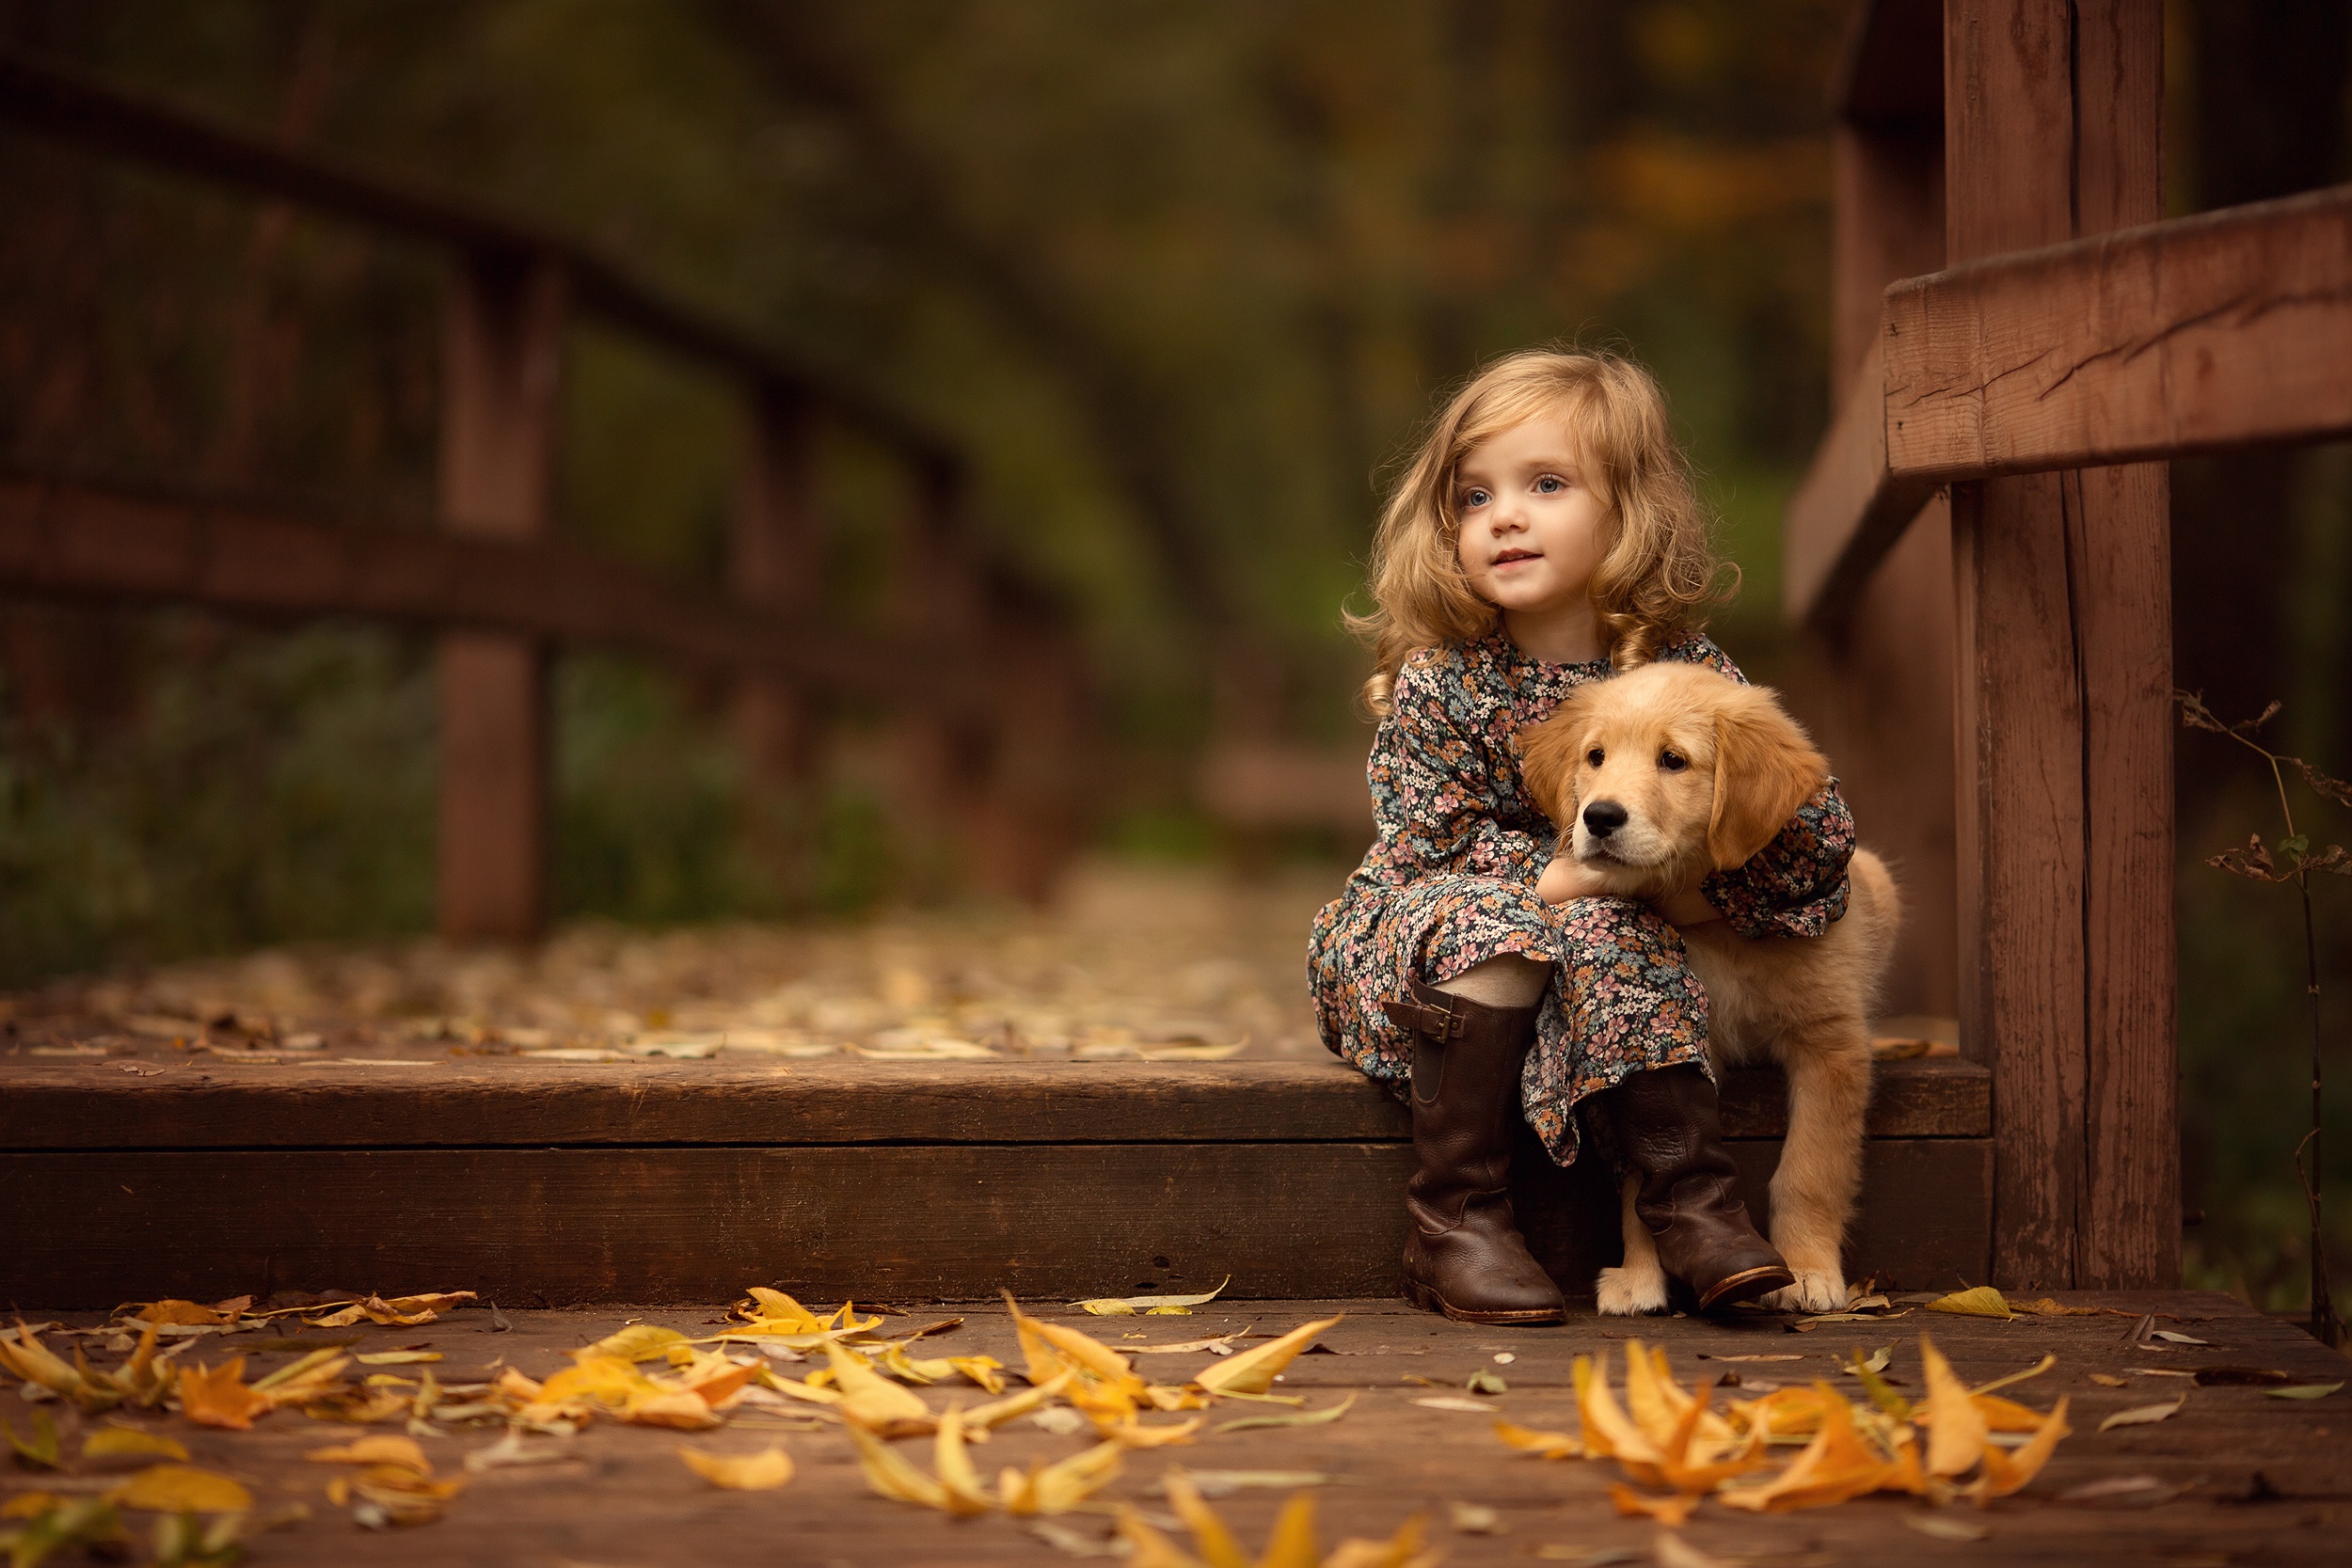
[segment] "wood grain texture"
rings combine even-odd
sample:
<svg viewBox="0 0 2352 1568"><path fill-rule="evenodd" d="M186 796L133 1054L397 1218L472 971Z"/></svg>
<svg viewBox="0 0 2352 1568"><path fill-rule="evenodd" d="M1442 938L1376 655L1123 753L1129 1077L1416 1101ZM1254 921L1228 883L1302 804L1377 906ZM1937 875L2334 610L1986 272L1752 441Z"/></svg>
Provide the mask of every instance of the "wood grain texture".
<svg viewBox="0 0 2352 1568"><path fill-rule="evenodd" d="M811 1297L976 1298L1006 1287L1025 1297L1122 1293L1164 1277L1233 1277L1232 1295L1391 1295L1399 1287L1410 1147L1395 1143L1200 1144L1065 1146L15 1153L0 1155L0 1299L87 1307L167 1294L211 1300L246 1290L470 1288L506 1303L721 1302L756 1279L787 1278ZM1979 1139L1874 1142L1853 1251L1860 1268L1930 1282L1979 1268L1986 1244L1988 1147ZM1583 1279L1614 1249L1618 1211L1597 1166L1563 1173L1545 1166L1518 1189L1523 1221L1565 1278ZM1760 1200L1778 1146L1739 1144L1744 1182Z"/></svg>
<svg viewBox="0 0 2352 1568"><path fill-rule="evenodd" d="M1982 262L1896 285L1886 298L1888 459L1892 472L1935 479L2136 461L2268 441L2316 441L2352 432L2352 189L2341 188L2168 222Z"/></svg>
<svg viewBox="0 0 2352 1568"><path fill-rule="evenodd" d="M2064 1287L2073 1283L2085 1153L2083 723L2058 477L2037 476L1953 487L1951 521L1958 609L1956 728L1960 1016L1963 1047L1994 1069L1994 1132L2000 1151L1994 1200L1995 1283Z"/></svg>
<svg viewBox="0 0 2352 1568"><path fill-rule="evenodd" d="M846 1060L745 1066L733 1062L555 1065L516 1059L448 1058L408 1069L323 1063L275 1067L186 1060L153 1077L123 1073L118 1064L0 1059L0 1149L388 1148L643 1145L825 1146L889 1142L912 1144L1403 1141L1410 1132L1403 1103L1342 1063L1106 1064L1038 1062L906 1064ZM1991 1131L1991 1079L1981 1066L1945 1058L1882 1064L1867 1123L1881 1137L1981 1137ZM1785 1126L1785 1084L1774 1071L1733 1074L1722 1097L1725 1132L1735 1138L1778 1137Z"/></svg>
<svg viewBox="0 0 2352 1568"><path fill-rule="evenodd" d="M2074 596L2083 688L2085 823L2086 1173L2075 1284L2094 1288L2169 1288L2180 1282L2180 1175L2174 904L2173 745L2169 470L2164 465L2136 465L2067 474L2067 540L2072 578L2093 589Z"/></svg>

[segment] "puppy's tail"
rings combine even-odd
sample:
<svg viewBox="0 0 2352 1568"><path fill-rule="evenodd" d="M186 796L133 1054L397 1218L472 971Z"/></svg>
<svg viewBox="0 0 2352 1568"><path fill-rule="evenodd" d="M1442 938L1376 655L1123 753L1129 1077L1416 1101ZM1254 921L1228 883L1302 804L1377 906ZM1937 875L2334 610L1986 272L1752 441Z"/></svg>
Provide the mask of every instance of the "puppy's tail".
<svg viewBox="0 0 2352 1568"><path fill-rule="evenodd" d="M1851 889L1849 921L1859 915L1858 927L1869 934L1870 947L1867 957L1871 974L1882 976L1891 959L1902 916L1902 895L1892 872L1881 856L1867 848L1858 848L1852 857L1848 869Z"/></svg>

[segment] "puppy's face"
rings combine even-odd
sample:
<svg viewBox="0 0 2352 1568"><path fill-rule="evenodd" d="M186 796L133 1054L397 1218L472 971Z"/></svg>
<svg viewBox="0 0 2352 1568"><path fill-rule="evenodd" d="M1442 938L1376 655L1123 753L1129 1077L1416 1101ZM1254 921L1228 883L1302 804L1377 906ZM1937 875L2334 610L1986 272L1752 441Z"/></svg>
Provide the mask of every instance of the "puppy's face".
<svg viewBox="0 0 2352 1568"><path fill-rule="evenodd" d="M1558 824L1576 861L1607 876L1612 892L1651 897L1693 887L1711 870L1738 867L1764 847L1827 779L1826 763L1767 689L1741 686L1697 665L1660 662L1581 688L1549 717L1518 736L1525 784L1535 801Z"/></svg>

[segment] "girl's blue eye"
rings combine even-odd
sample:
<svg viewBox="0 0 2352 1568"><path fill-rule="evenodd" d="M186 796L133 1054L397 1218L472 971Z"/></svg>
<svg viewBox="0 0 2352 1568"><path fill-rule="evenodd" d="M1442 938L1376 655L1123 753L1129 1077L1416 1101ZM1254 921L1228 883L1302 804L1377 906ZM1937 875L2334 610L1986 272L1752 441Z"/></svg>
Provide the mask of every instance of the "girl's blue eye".
<svg viewBox="0 0 2352 1568"><path fill-rule="evenodd" d="M1555 476L1546 475L1537 481L1536 488L1539 493L1547 495L1556 493L1565 488L1563 482Z"/></svg>
<svg viewBox="0 0 2352 1568"><path fill-rule="evenodd" d="M1485 505L1489 498L1488 493L1481 488L1472 488L1464 495L1464 506L1473 508Z"/></svg>

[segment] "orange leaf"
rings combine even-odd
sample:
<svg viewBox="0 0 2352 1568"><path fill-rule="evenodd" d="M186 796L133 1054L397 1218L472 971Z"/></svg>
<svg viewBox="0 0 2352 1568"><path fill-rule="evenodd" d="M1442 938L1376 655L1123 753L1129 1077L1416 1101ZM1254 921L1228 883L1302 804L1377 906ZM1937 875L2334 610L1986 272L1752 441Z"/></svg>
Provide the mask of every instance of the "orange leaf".
<svg viewBox="0 0 2352 1568"><path fill-rule="evenodd" d="M1702 1499L1696 1496L1652 1497L1638 1493L1621 1481L1611 1485L1611 1497L1619 1514L1629 1517L1644 1516L1654 1518L1671 1528L1680 1528Z"/></svg>
<svg viewBox="0 0 2352 1568"><path fill-rule="evenodd" d="M183 1369L176 1383L183 1412L195 1423L230 1430L248 1430L254 1418L274 1408L269 1397L246 1386L242 1380L245 1359L237 1356L215 1370L200 1365Z"/></svg>

